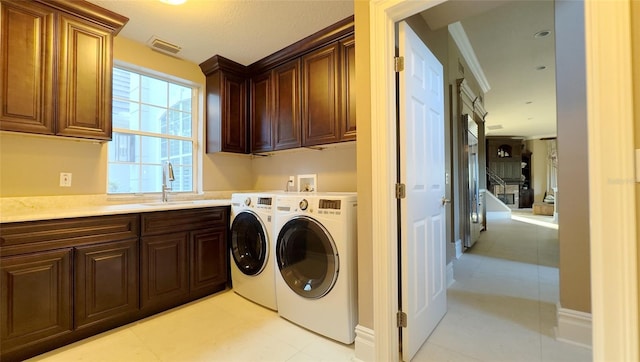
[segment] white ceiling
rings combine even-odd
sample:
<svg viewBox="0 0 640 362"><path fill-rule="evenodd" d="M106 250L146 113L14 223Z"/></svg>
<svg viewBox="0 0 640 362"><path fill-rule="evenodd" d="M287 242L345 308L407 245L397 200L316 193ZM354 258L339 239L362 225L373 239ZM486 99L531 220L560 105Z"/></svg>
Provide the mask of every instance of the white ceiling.
<svg viewBox="0 0 640 362"><path fill-rule="evenodd" d="M554 1L515 1L477 16L461 21L478 59L491 85L491 89L485 96L485 108L489 113L486 119L487 135L502 135L523 136L530 138L556 136L555 52L554 19ZM548 30L552 33L546 38L537 38L533 35L542 30ZM490 130L493 126L502 125L504 129ZM547 68L543 70L536 70L542 66Z"/></svg>
<svg viewBox="0 0 640 362"><path fill-rule="evenodd" d="M433 30L460 20L491 88L485 95L485 109L489 112L486 121L488 135L504 135L528 138L552 137L556 135L555 90L554 20L552 0L451 0L421 14ZM218 54L242 64L248 65L330 25L353 14L353 1L328 0L188 0L185 5L175 6L167 5L155 0L88 0L131 19L119 35L145 44L153 35L181 47L180 57L198 64L212 56ZM534 38L533 34L541 30L552 30L551 36L541 39ZM535 69L542 64L548 68L541 71ZM498 130L488 129L499 125L503 128Z"/></svg>
<svg viewBox="0 0 640 362"><path fill-rule="evenodd" d="M185 4L177 6L169 5L156 0L88 0L93 3L128 17L130 20L118 35L146 44L153 35L181 47L180 57L198 64L217 54L244 65L248 65L322 29L354 14L353 1L330 0L188 0Z"/></svg>

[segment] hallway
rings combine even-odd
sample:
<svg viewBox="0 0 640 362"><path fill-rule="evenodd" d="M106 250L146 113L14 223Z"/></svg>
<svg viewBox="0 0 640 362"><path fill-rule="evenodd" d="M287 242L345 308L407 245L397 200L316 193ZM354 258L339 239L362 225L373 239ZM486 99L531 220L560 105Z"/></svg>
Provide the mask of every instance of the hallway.
<svg viewBox="0 0 640 362"><path fill-rule="evenodd" d="M448 312L413 360L416 361L591 361L591 350L554 340L554 328L556 324L556 303L558 299L558 230L507 219L488 220L488 230L481 233L480 240L454 263L454 282L448 290Z"/></svg>

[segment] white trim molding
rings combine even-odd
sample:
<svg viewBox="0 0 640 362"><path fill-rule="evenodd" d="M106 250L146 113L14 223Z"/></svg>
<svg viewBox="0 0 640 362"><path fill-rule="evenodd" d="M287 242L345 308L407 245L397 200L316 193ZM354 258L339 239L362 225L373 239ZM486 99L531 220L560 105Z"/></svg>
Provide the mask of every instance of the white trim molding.
<svg viewBox="0 0 640 362"><path fill-rule="evenodd" d="M587 348L591 348L592 344L592 319L591 314L564 308L562 308L559 302L556 305L557 326L555 329L555 336L557 340Z"/></svg>
<svg viewBox="0 0 640 362"><path fill-rule="evenodd" d="M457 239L455 242L455 258L458 259L463 255L463 250L462 243L461 239Z"/></svg>
<svg viewBox="0 0 640 362"><path fill-rule="evenodd" d="M454 270L453 261L452 261L448 263L446 268L447 280L447 288L448 288L455 283L454 275Z"/></svg>
<svg viewBox="0 0 640 362"><path fill-rule="evenodd" d="M409 1L405 0L375 0L370 2L370 30L371 100L371 169L373 177L372 182L372 236L374 329L376 338L375 345L375 360L393 362L399 360L400 345L396 317L398 309L397 220L395 192L396 158L396 93L395 74L393 70L393 61L395 54L396 22L444 2L444 0Z"/></svg>
<svg viewBox="0 0 640 362"><path fill-rule="evenodd" d="M452 24L448 25L448 30L454 41L458 47L469 68L476 79L483 92L486 93L491 89L491 87L477 58L464 29L460 21Z"/></svg>
<svg viewBox="0 0 640 362"><path fill-rule="evenodd" d="M593 360L598 361L639 361L640 357L637 242L636 207L635 203L633 119L634 113L632 79L631 0L607 1L584 1L585 17L588 149L591 277L591 312L593 316Z"/></svg>
<svg viewBox="0 0 640 362"><path fill-rule="evenodd" d="M375 362L375 335L373 330L358 324L355 329L356 334L355 343L355 361L368 362Z"/></svg>

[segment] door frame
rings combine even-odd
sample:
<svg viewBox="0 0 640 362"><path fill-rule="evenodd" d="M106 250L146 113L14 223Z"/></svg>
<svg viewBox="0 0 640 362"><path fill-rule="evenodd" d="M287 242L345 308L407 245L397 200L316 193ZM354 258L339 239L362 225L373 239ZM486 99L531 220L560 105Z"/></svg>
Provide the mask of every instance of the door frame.
<svg viewBox="0 0 640 362"><path fill-rule="evenodd" d="M585 35L586 43L589 152L591 280L593 333L593 355L595 360L639 360L638 293L638 275L635 215L635 197L633 143L633 117L630 22L630 0L620 0L613 6L589 0L585 2ZM397 222L395 193L396 159L396 132L395 117L395 76L392 63L395 52L395 23L447 0L412 1L408 0L375 0L370 3L369 15L371 82L371 159L372 183L373 321L375 337L375 360L397 361L399 357L399 345L396 315L398 308ZM610 240L617 240L612 248Z"/></svg>

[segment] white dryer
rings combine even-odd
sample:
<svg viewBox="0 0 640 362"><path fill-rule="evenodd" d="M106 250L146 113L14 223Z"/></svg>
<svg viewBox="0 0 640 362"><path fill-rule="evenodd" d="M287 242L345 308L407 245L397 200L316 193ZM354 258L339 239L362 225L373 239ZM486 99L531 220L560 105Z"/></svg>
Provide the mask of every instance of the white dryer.
<svg viewBox="0 0 640 362"><path fill-rule="evenodd" d="M236 293L256 303L273 310L277 310L277 304L275 288L275 264L274 259L275 241L273 225L274 211L274 196L270 194L254 193L234 193L231 200L230 235L230 251L231 277L233 289Z"/></svg>
<svg viewBox="0 0 640 362"><path fill-rule="evenodd" d="M346 344L354 343L357 320L357 290L356 221L357 197L355 193L346 194L326 193L324 194L305 194L277 195L276 202L275 231L277 236L276 249L276 286L279 315L294 323L320 334Z"/></svg>

